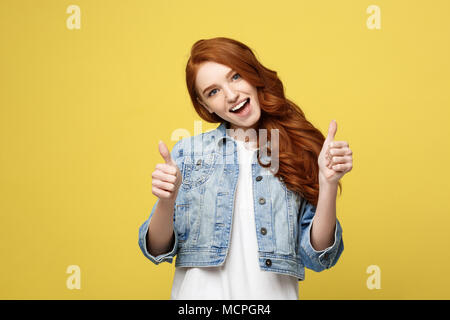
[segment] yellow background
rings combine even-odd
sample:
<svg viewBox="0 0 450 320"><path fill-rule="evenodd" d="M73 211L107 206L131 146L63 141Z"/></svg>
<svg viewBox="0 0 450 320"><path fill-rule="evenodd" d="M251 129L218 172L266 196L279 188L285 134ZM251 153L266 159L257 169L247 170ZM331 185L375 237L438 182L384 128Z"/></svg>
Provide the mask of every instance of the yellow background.
<svg viewBox="0 0 450 320"><path fill-rule="evenodd" d="M24 1L2 0L0 6L1 61L0 124L1 161L0 206L0 299L169 299L175 264L154 265L142 255L138 246L138 227L147 219L156 198L151 192L151 173L157 163L162 162L156 145L161 138L172 149L171 132L182 127L194 133L194 121L199 120L191 105L185 85L184 70L191 46L197 39L224 36L234 38L250 46L264 65L277 71L285 86L287 96L301 106L310 121L326 135L330 120L336 119L338 126L336 140L348 140L354 159L354 169L342 178L343 194L337 199L338 217L342 225L345 248L338 265L321 273L306 270L306 280L300 283L300 299L450 299L450 276L449 144L450 32L450 1L355 1L173 1L163 0L141 1ZM67 6L77 4L81 10L81 30L69 30L66 26ZM78 265L81 269L81 290L69 290L66 286L68 265ZM381 30L369 30L366 25L368 5L378 5L381 10ZM381 270L381 289L368 290L366 268L377 264ZM203 121L203 132L217 127Z"/></svg>

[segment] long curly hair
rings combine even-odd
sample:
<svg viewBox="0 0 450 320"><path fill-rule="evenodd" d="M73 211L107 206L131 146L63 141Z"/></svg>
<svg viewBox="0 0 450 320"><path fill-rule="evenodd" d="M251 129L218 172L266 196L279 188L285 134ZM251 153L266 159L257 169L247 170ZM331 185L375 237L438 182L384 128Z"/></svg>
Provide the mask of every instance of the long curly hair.
<svg viewBox="0 0 450 320"><path fill-rule="evenodd" d="M186 68L186 83L191 100L196 111L201 118L210 123L218 123L227 122L214 113L209 113L197 100L200 96L196 90L195 81L198 69L203 62L210 61L225 65L237 71L244 79L257 88L259 102L261 110L261 116L258 122L256 133L260 129L266 129L269 142L271 129L279 129L279 159L278 170L274 175L282 179L288 189L299 194L313 205L317 207L319 192L319 176L318 157L326 137L306 119L304 113L296 104L285 97L283 85L276 72L265 67L259 62L250 48L241 42L229 38L217 37L210 39L203 39L196 42L192 47L189 59ZM258 157L259 165L268 168L270 164L262 163ZM338 185L342 194L342 186L340 181Z"/></svg>

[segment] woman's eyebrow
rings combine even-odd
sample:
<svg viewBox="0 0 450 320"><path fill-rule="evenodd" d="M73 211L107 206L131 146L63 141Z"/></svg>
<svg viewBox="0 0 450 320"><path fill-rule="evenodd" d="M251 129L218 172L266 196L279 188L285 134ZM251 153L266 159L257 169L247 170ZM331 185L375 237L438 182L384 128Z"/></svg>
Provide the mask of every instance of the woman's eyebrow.
<svg viewBox="0 0 450 320"><path fill-rule="evenodd" d="M203 90L203 94L205 94L206 91L215 86L217 85L215 84L213 84L209 86ZM229 77L231 73L235 72L234 71L232 68L226 75L226 77Z"/></svg>

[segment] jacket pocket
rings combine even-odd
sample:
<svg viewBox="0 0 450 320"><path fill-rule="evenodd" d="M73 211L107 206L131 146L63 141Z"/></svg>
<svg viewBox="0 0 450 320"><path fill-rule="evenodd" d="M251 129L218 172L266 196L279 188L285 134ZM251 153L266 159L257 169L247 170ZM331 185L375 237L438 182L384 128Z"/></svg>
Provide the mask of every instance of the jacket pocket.
<svg viewBox="0 0 450 320"><path fill-rule="evenodd" d="M196 188L206 183L211 176L214 170L215 164L215 153L197 156L187 157L186 158L183 165L183 174L182 189L188 190Z"/></svg>

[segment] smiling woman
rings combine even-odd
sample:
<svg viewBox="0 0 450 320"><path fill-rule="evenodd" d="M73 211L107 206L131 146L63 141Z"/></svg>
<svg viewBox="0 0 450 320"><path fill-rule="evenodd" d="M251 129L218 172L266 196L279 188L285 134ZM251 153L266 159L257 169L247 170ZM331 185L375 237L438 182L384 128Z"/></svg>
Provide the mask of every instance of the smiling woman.
<svg viewBox="0 0 450 320"><path fill-rule="evenodd" d="M282 84L276 73L262 66L248 46L227 37L197 41L193 46L186 68L186 84L195 110L203 120L221 124L214 130L178 141L170 154L164 144L160 144L160 152L166 163L158 164L153 176L153 193L159 197L147 221L142 224L139 233L139 245L145 256L156 264L176 258L176 268L171 295L171 299L298 299L298 281L304 280L306 267L318 272L335 266L343 250L342 229L335 213L338 174L325 166L331 163L330 155L335 151L327 148L335 131L334 121L328 139L308 121L297 105L285 98ZM263 163L260 153L265 142L269 153L278 149L278 169L275 173L267 169L272 163ZM340 155L348 154L347 144L340 144ZM244 135L233 136L234 131L242 131ZM320 214L315 217L316 205ZM260 138L266 134L267 142ZM319 182L321 193L319 202Z"/></svg>

